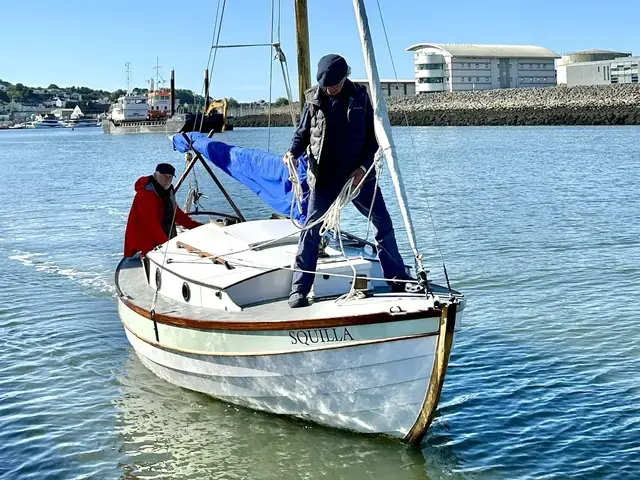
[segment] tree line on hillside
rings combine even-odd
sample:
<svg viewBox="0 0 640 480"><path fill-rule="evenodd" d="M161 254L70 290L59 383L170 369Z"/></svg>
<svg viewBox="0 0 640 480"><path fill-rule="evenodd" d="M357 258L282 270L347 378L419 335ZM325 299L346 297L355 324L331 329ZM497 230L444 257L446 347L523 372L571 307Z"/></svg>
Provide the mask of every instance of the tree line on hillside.
<svg viewBox="0 0 640 480"><path fill-rule="evenodd" d="M7 90L0 90L0 103L9 103L13 101L20 103L39 103L52 100L56 97L80 95L83 103L96 102L100 100L108 99L111 103L116 102L118 98L127 92L121 88L113 92L99 89L95 90L88 87L61 87L52 83L46 88L24 86L22 83L13 84L0 80L0 84L5 86ZM191 110L204 104L203 97L190 90L184 89L176 89L176 96L182 108ZM286 98L280 97L272 104L277 107L285 106L289 103ZM238 108L241 103L233 98L227 98L229 108ZM133 94L148 95L148 88L133 88ZM255 103L266 104L263 99Z"/></svg>

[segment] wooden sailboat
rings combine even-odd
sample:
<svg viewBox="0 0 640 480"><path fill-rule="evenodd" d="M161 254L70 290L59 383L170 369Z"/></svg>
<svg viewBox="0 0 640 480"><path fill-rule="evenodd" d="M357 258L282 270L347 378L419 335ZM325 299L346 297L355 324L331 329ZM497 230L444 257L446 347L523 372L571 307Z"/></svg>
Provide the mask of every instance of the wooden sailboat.
<svg viewBox="0 0 640 480"><path fill-rule="evenodd" d="M174 137L174 147L195 154L177 187L197 162L205 166L230 202L235 214L211 213L220 220L182 233L147 254L146 259L126 258L119 263L115 278L118 291L118 310L127 336L142 363L160 377L178 386L205 393L230 403L358 432L390 435L412 444L420 441L431 422L440 397L454 337L466 299L460 292L427 282L417 250L383 99L377 94L380 89L363 2L354 0L376 115L376 133L395 186L411 244L426 291L419 293L392 293L385 282L372 244L344 232L328 245L318 264L309 308L290 309L287 303L299 230L288 218L247 221L226 193L208 164L217 150L229 148L197 134ZM297 0L297 13L306 12L305 1ZM345 293L359 293L342 298Z"/></svg>

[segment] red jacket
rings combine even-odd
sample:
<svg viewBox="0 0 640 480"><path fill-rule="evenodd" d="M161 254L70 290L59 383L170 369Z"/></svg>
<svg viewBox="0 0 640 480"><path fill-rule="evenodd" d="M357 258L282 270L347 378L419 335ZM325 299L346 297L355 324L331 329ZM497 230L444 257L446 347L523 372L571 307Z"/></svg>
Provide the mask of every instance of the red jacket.
<svg viewBox="0 0 640 480"><path fill-rule="evenodd" d="M162 199L156 192L151 181L151 176L146 176L138 179L135 184L136 194L133 201L126 226L124 252L124 257L130 257L139 252L145 254L157 246L166 242L169 238L162 227L162 222L164 210L164 204ZM194 228L202 224L193 220L180 209L176 203L175 223L187 229Z"/></svg>

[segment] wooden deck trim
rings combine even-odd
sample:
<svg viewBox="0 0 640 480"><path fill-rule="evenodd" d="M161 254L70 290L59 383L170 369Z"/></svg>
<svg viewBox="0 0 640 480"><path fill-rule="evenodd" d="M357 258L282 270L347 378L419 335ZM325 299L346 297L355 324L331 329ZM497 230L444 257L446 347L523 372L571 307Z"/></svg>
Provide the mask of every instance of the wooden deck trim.
<svg viewBox="0 0 640 480"><path fill-rule="evenodd" d="M138 306L132 301L124 296L119 296L123 304L136 313L148 319L163 324L200 330L255 331L300 330L323 328L345 327L372 324L387 323L426 318L440 317L441 310L431 309L418 311L393 314L387 312L381 313L366 314L347 317L340 317L263 322L259 321L200 320L174 316L156 312L152 320L150 311Z"/></svg>
<svg viewBox="0 0 640 480"><path fill-rule="evenodd" d="M432 421L439 401L444 382L446 372L452 347L456 320L457 307L457 303L453 303L443 307L441 316L439 336L430 380L426 396L423 405L416 421L410 430L403 439L404 443L417 444L422 440Z"/></svg>
<svg viewBox="0 0 640 480"><path fill-rule="evenodd" d="M173 353L178 353L216 357L234 357L257 356L270 356L294 354L306 353L362 346L420 338L429 337L438 335L438 332L410 335L385 339L362 341L348 344L325 347L311 348L306 350L286 351L280 351L261 353L257 352L241 353L211 353L192 350L169 346L147 338L143 337L132 330L123 322L122 322L125 329L140 340L148 344L165 351Z"/></svg>
<svg viewBox="0 0 640 480"><path fill-rule="evenodd" d="M229 270L234 268L223 258L212 254L202 250L180 241L177 241L176 244L177 248L183 248L190 253L196 253L200 258L211 259L214 263L223 265Z"/></svg>

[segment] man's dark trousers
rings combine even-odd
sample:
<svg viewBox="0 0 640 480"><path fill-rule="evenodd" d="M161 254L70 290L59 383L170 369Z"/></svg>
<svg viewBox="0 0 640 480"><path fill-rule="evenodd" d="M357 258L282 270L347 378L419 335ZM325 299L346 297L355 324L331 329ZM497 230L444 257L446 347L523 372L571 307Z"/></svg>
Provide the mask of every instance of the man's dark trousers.
<svg viewBox="0 0 640 480"><path fill-rule="evenodd" d="M399 253L391 219L380 190L376 185L375 178L371 178L363 182L359 195L352 201L360 213L368 218L372 200L371 221L375 230L375 238L378 249L378 255L385 278L390 279L408 279L403 260ZM312 272L316 270L320 240L321 223L314 227L301 233L294 265L296 269ZM310 195L305 225L311 224L323 216L340 193L324 189L312 189ZM299 293L306 296L310 292L314 279L314 273L303 273L295 271L293 275L292 289L291 293Z"/></svg>

